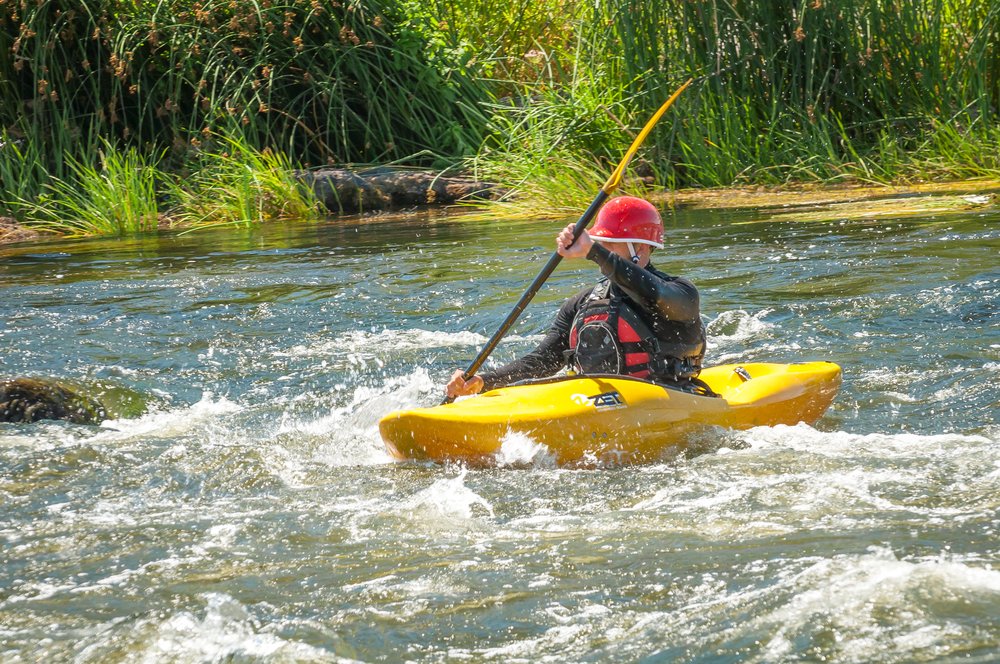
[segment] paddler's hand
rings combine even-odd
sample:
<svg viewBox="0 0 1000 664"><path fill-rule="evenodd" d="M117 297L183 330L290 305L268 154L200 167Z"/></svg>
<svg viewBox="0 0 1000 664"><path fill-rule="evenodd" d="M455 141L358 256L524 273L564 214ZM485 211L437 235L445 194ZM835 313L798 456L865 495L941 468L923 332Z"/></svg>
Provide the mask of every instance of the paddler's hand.
<svg viewBox="0 0 1000 664"><path fill-rule="evenodd" d="M476 374L466 381L464 377L464 371L458 369L452 376L446 387L446 393L449 398L455 398L459 396L465 396L478 393L484 388L484 380Z"/></svg>
<svg viewBox="0 0 1000 664"><path fill-rule="evenodd" d="M573 231L575 224L569 224L559 233L556 239L557 253L565 258L585 258L590 251L594 243L592 238L586 230L582 231L580 237L573 243Z"/></svg>

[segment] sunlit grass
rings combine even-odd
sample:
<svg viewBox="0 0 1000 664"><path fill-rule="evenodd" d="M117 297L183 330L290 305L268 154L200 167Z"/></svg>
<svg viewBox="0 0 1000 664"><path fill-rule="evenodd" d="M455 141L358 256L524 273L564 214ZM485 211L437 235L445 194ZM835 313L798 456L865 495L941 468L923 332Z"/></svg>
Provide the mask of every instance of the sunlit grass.
<svg viewBox="0 0 1000 664"><path fill-rule="evenodd" d="M211 226L228 225L244 226L276 220L315 220L320 216L322 205L311 188L296 177L296 170L287 155L267 149L258 151L239 138L227 137L218 141L215 149L203 153L196 162L197 168L189 177L176 179L170 188L172 204L170 215L172 223L193 229Z"/></svg>
<svg viewBox="0 0 1000 664"><path fill-rule="evenodd" d="M607 78L601 66L588 67L578 64L588 48L578 40L571 54L563 53L562 59L579 62L566 71L553 60L534 81L521 85L518 95L491 107L490 131L478 154L465 163L477 179L499 183L506 194L498 200L471 203L486 217L566 217L578 214L587 207L648 119L638 117L639 100L622 82ZM643 194L646 187L634 168L627 172L620 188L622 193ZM647 176L653 175L652 164L644 158L650 152L644 148L633 163Z"/></svg>
<svg viewBox="0 0 1000 664"><path fill-rule="evenodd" d="M658 126L642 152L662 185L712 187L757 184L778 185L797 182L912 182L931 178L994 177L999 172L995 136L1000 116L1000 60L994 35L1000 28L1000 5L962 0L925 0L901 5L883 0L853 0L792 5L659 2L644 0L613 0L592 4L571 51L551 55L554 62L570 63L572 70L531 83L514 109L496 108L491 120L492 130L475 164L481 171L498 173L502 186L531 198L536 169L524 159L547 160L546 143L561 154L558 163L572 162L578 167L596 160L609 160L628 143L627 132L600 125L600 110L605 110L626 125L637 128L684 77L702 75ZM549 178L559 196L559 182ZM566 120L567 110L577 122Z"/></svg>
<svg viewBox="0 0 1000 664"><path fill-rule="evenodd" d="M528 160L523 163L489 161L482 164L480 174L484 178L505 183L506 193L497 199L469 201L463 205L474 211L472 219L494 219L567 218L578 215L591 203L614 168L615 164L580 159L563 155L550 155L543 161ZM644 196L650 194L650 188L640 177L626 176L616 193Z"/></svg>
<svg viewBox="0 0 1000 664"><path fill-rule="evenodd" d="M324 211L312 188L298 178L295 166L287 155L266 149L258 151L239 138L226 137L212 140L217 149L207 150L191 161L191 171L182 176L166 174L159 169L157 160L142 156L135 148L117 149L107 144L101 149L97 163L84 163L72 158L67 159L67 179L53 178L45 184L43 194L30 198L21 198L7 203L26 227L70 237L131 234L153 230L163 225L193 229L222 225L246 226L276 220L316 220ZM28 158L16 145L10 154L20 154L22 163ZM16 160L11 156L7 159L12 165Z"/></svg>
<svg viewBox="0 0 1000 664"><path fill-rule="evenodd" d="M158 224L157 181L160 175L154 158L143 156L134 147L120 152L106 143L100 153L98 163L85 163L70 157L67 164L70 177L63 179L54 178L46 184L44 192L34 199L21 199L13 203L26 226L43 231L57 232L67 237L106 235L124 235L157 229Z"/></svg>

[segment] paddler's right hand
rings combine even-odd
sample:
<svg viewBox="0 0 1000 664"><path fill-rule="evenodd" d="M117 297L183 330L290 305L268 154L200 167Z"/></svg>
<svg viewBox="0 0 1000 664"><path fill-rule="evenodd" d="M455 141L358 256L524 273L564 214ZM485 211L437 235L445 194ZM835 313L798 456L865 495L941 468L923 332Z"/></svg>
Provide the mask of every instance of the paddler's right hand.
<svg viewBox="0 0 1000 664"><path fill-rule="evenodd" d="M558 254L565 258L585 258L593 246L594 242L592 238L586 230L582 231L579 237L574 240L574 232L575 224L570 223L556 236L556 249Z"/></svg>
<svg viewBox="0 0 1000 664"><path fill-rule="evenodd" d="M466 380L464 370L458 369L452 376L446 387L446 393L449 398L455 398L459 396L465 396L478 393L484 388L484 380L477 374Z"/></svg>

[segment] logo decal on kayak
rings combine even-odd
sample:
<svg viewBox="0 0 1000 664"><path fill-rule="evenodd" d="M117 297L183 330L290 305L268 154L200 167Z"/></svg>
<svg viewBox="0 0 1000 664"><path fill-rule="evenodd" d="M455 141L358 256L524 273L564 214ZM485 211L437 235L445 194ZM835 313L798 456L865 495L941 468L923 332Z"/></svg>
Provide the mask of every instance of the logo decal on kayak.
<svg viewBox="0 0 1000 664"><path fill-rule="evenodd" d="M571 400L579 405L592 405L598 410L602 410L622 408L626 407L624 400L617 391L613 391L591 396L578 393L571 396Z"/></svg>

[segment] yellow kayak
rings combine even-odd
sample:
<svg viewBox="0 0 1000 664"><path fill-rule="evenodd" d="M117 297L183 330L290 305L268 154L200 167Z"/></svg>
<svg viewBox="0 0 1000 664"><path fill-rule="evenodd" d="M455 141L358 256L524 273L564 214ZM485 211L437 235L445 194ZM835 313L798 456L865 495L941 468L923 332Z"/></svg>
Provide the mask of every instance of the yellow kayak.
<svg viewBox="0 0 1000 664"><path fill-rule="evenodd" d="M565 376L504 387L449 404L388 413L379 423L381 435L390 453L397 459L457 460L489 463L512 434L520 434L546 447L560 464L612 460L625 463L639 463L659 460L668 449L684 447L690 434L713 426L737 429L784 424L815 423L829 407L841 384L841 367L828 361L789 364L763 363L721 365L703 370L699 377L719 396L704 396L668 388L644 380L612 375Z"/></svg>

